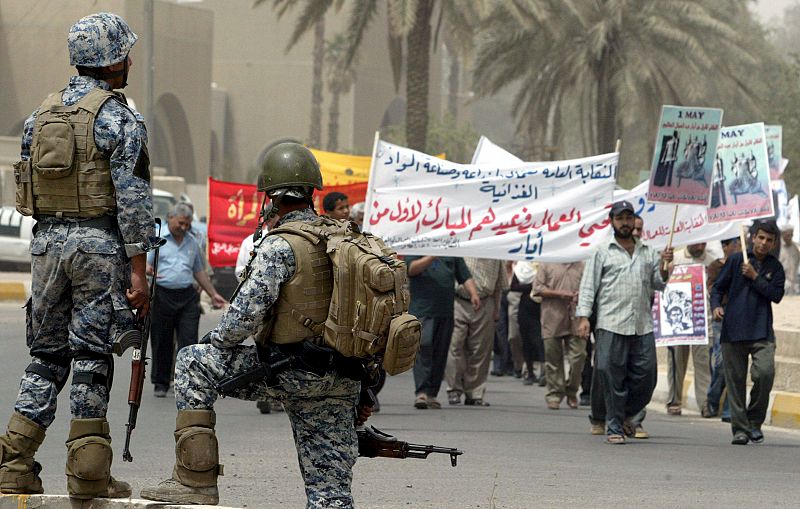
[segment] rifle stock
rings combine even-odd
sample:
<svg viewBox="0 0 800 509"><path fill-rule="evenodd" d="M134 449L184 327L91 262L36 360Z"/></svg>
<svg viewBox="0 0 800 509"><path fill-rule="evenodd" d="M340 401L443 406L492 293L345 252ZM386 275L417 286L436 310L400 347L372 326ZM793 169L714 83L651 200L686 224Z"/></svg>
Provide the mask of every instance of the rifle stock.
<svg viewBox="0 0 800 509"><path fill-rule="evenodd" d="M426 459L432 453L449 454L451 461L451 466L457 466L457 456L464 454L460 449L442 447L431 445L414 444L402 441L371 426L366 426L356 430L358 438L359 456L372 458L377 457L382 457L402 459L411 458Z"/></svg>

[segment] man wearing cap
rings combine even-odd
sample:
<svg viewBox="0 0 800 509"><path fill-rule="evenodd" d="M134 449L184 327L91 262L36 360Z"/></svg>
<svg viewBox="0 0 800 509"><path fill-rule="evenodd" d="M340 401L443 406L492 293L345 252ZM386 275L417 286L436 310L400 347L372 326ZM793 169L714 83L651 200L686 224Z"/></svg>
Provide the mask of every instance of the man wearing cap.
<svg viewBox="0 0 800 509"><path fill-rule="evenodd" d="M69 398L72 417L67 440L67 491L71 497L82 499L97 497L129 497L131 486L110 476L112 452L106 415L113 373L112 344L117 335L134 327L133 307L142 318L148 311L145 251L151 246L153 219L146 131L142 118L114 89L125 88L131 62L129 52L138 38L122 18L112 13L96 13L81 19L70 28L68 39L70 62L78 72L62 91L51 94L24 123L20 162L16 164L17 210L38 220L31 243L32 267L31 299L27 305L27 341L32 359L21 380L17 401L6 432L0 439L0 493L31 494L42 493L41 465L33 458L55 416L57 398L73 371Z"/></svg>
<svg viewBox="0 0 800 509"><path fill-rule="evenodd" d="M589 320L594 308L597 320L595 331L596 364L595 369L602 383L606 408L606 430L608 443L625 444L623 425L649 403L656 383L655 368L656 358L651 309L651 297L653 290L663 290L669 275L668 263L672 261L672 248L665 249L660 256L632 235L634 224L634 208L629 201L620 201L613 204L609 215L614 236L599 245L585 266L581 281L576 315L579 319L578 335L589 338L590 328Z"/></svg>

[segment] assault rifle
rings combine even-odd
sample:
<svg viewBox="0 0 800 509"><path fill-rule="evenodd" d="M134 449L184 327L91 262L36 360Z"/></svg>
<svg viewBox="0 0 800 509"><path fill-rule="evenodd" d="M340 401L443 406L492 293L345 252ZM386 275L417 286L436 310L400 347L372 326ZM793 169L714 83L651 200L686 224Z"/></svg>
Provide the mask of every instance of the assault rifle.
<svg viewBox="0 0 800 509"><path fill-rule="evenodd" d="M126 427L126 435L123 453L123 461L132 462L133 458L129 450L132 431L135 429L142 396L147 360L146 354L150 331L152 307L150 312L140 321L137 311L137 328L123 332L114 342L113 347L114 353L121 357L128 348L133 348L131 360L131 375L128 398L129 408L129 415ZM160 219L156 217L155 221L158 227L158 237L152 238L148 250L154 250L153 274L149 287L149 300L151 307L154 299L158 269L159 248L165 244L167 240L160 237L161 229Z"/></svg>
<svg viewBox="0 0 800 509"><path fill-rule="evenodd" d="M430 453L449 454L452 467L457 467L457 456L464 454L460 449L440 447L432 445L425 445L413 444L399 440L395 437L370 426L365 426L357 429L359 456L372 458L377 457L400 458L398 459L413 458L426 459Z"/></svg>

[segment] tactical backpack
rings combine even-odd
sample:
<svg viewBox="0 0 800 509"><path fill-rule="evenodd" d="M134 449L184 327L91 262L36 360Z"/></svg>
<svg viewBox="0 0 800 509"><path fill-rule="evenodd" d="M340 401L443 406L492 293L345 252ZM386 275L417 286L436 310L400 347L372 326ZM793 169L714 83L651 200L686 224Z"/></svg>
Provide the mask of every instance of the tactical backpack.
<svg viewBox="0 0 800 509"><path fill-rule="evenodd" d="M408 313L409 295L405 263L379 238L367 233L363 233L352 223L321 217L314 223L291 222L269 231L268 235L280 235L284 237L298 235L315 244L323 241L333 274L333 287L326 320L318 323L303 315L303 310L292 309L291 316L304 327L323 337L324 343L345 356L376 360L392 376L406 371L412 367L419 347L422 326L417 318Z"/></svg>

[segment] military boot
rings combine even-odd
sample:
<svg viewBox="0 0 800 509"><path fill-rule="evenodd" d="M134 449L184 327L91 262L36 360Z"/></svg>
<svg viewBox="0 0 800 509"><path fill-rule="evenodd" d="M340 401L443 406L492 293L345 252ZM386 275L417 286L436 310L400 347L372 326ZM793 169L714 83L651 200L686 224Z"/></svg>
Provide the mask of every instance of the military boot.
<svg viewBox="0 0 800 509"><path fill-rule="evenodd" d="M90 419L72 419L67 442L67 460L66 469L68 494L74 498L80 499L103 498L128 498L131 494L130 484L116 480L109 474L113 456L110 442L109 425L105 418L92 418Z"/></svg>
<svg viewBox="0 0 800 509"><path fill-rule="evenodd" d="M155 486L143 488L140 494L141 498L177 504L189 504L216 505L219 500L217 477L222 474L222 465L218 465L218 443L214 432L215 414L213 410L178 410L175 433L176 445L176 461L172 476Z"/></svg>
<svg viewBox="0 0 800 509"><path fill-rule="evenodd" d="M42 482L38 475L41 470L41 465L33 459L35 454L45 437L46 429L19 413L15 412L11 416L6 434L0 437L0 493L7 494L43 494Z"/></svg>

